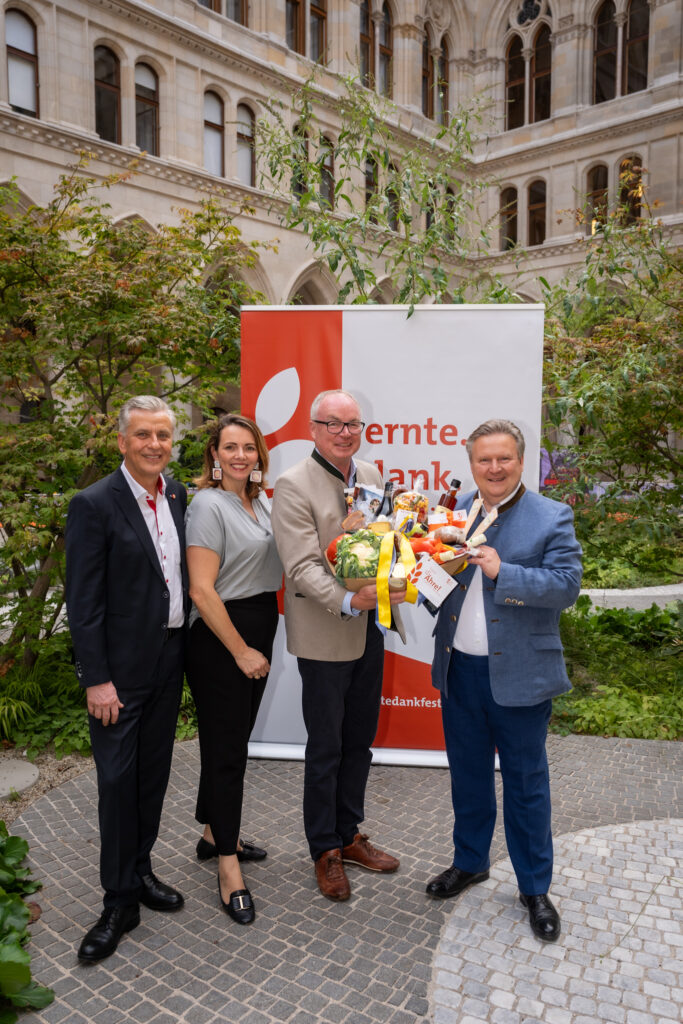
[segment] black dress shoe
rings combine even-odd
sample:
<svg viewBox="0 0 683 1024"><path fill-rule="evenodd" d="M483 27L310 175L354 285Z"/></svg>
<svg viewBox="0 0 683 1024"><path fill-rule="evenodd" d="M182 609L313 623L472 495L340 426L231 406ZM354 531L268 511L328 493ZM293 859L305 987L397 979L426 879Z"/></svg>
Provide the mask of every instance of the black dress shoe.
<svg viewBox="0 0 683 1024"><path fill-rule="evenodd" d="M161 911L175 911L181 909L184 904L184 898L181 893L157 879L155 875L151 873L140 877L142 887L139 897L141 903L151 909Z"/></svg>
<svg viewBox="0 0 683 1024"><path fill-rule="evenodd" d="M427 894L436 898L447 898L455 896L471 885L484 881L489 878L489 871L471 873L452 866L444 871L429 882L426 887Z"/></svg>
<svg viewBox="0 0 683 1024"><path fill-rule="evenodd" d="M116 949L123 934L135 928L140 922L139 907L135 905L106 908L97 922L87 933L81 943L78 952L78 960L84 963L95 963L111 955Z"/></svg>
<svg viewBox="0 0 683 1024"><path fill-rule="evenodd" d="M231 892L227 903L223 900L219 877L218 882L218 888L220 901L223 908L236 923L246 925L252 923L255 918L255 910L253 901L250 893L248 889L242 889Z"/></svg>
<svg viewBox="0 0 683 1024"><path fill-rule="evenodd" d="M539 939L549 942L556 941L560 933L561 927L560 917L556 909L546 894L534 895L527 895L520 893L519 898L523 906L528 909L531 930Z"/></svg>
<svg viewBox="0 0 683 1024"><path fill-rule="evenodd" d="M265 859L267 855L267 851L241 839L242 849L238 849L236 853L238 861L242 862L247 861L257 861ZM202 837L198 841L196 848L196 853L197 857L201 862L212 858L218 856L217 847Z"/></svg>

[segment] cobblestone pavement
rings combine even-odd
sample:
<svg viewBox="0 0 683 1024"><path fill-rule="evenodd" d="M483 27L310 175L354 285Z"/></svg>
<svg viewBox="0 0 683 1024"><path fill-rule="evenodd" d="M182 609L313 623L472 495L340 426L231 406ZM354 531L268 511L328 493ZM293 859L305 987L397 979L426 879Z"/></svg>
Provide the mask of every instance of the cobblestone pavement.
<svg viewBox="0 0 683 1024"><path fill-rule="evenodd" d="M500 825L495 831L491 880L447 902L427 899L424 883L452 861L449 775L446 769L376 766L371 770L364 827L373 841L402 858L399 873L387 877L349 867L353 896L347 904L333 904L319 896L302 834L301 811L302 763L251 759L247 773L243 835L269 848L268 859L244 871L257 906L257 921L247 929L231 922L218 906L215 862L198 863L193 852L199 831L193 817L199 762L197 741L178 744L153 864L158 877L182 889L187 901L181 912L167 916L141 908L142 924L123 938L115 955L99 965L79 966L75 948L100 911L95 772L77 777L39 799L14 823L12 831L29 839L31 867L44 886L38 897L44 914L32 928L31 954L34 978L56 990L55 1003L23 1020L72 1024L272 1024L283 1020L301 1024L416 1024L469 1024L483 1020L498 1024L595 1024L660 1024L681 1020L682 991L681 954L681 870L673 865L676 817L683 817L683 744L551 735L548 742L557 855L554 893L563 917L563 932L556 946L534 941L516 897Z"/></svg>

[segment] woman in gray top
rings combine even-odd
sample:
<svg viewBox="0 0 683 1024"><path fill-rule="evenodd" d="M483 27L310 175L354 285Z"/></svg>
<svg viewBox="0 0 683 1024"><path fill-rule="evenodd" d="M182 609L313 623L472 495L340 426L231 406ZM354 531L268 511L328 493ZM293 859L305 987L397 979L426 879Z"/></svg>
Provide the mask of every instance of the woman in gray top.
<svg viewBox="0 0 683 1024"><path fill-rule="evenodd" d="M231 918L242 925L254 921L254 902L242 878L240 862L263 859L267 852L239 838L244 776L247 760L248 742L266 685L278 617L277 595L283 575L270 525L270 509L262 492L269 459L262 433L255 423L244 416L224 415L212 426L205 451L203 474L195 481L199 489L188 509L186 530L191 602L187 673L198 715L201 768L196 817L205 827L196 849L200 861L218 855L218 886L220 902Z"/></svg>

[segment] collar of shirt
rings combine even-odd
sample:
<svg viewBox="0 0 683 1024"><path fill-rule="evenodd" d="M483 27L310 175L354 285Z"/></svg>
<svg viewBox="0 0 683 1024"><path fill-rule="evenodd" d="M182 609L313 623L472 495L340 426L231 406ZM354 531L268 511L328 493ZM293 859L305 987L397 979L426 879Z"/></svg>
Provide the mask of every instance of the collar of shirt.
<svg viewBox="0 0 683 1024"><path fill-rule="evenodd" d="M354 486L356 478L356 465L352 456L351 458L350 469L350 473L347 486ZM337 474L341 471L336 467L326 459L322 455L315 445L315 450L321 459L335 470Z"/></svg>
<svg viewBox="0 0 683 1024"><path fill-rule="evenodd" d="M521 478L519 483L511 494L510 494L502 501L493 506L492 509L486 510L484 505L482 504L480 513L483 518L494 508L500 510L500 509L510 503L523 485ZM477 491L478 497L481 497L481 493Z"/></svg>
<svg viewBox="0 0 683 1024"><path fill-rule="evenodd" d="M136 500L139 502L141 498L150 494L145 487L135 480L128 470L124 461L121 465L121 469ZM166 481L162 474L160 474L157 481L156 489L164 496L166 491ZM156 499L156 494L152 495Z"/></svg>

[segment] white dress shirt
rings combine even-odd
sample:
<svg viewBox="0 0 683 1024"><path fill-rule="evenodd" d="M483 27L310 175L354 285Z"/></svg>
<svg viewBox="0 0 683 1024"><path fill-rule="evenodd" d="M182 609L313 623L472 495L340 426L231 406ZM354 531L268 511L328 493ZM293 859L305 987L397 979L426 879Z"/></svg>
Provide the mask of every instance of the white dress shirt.
<svg viewBox="0 0 683 1024"><path fill-rule="evenodd" d="M453 647L460 652L477 656L488 656L488 641L483 594L483 575L481 567L477 567L468 587L468 590L462 605L453 642ZM494 508L498 508L510 502L521 486L521 479L514 491ZM484 517L487 513L482 505L481 513Z"/></svg>
<svg viewBox="0 0 683 1024"><path fill-rule="evenodd" d="M121 467L124 476L140 509L153 542L169 592L170 598L168 628L180 628L184 622L180 545L176 528L166 495L166 481L160 474L158 488L154 496L132 477L124 462ZM156 510L149 505L148 498L156 502Z"/></svg>

